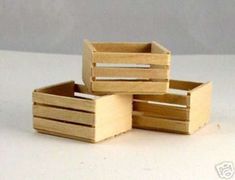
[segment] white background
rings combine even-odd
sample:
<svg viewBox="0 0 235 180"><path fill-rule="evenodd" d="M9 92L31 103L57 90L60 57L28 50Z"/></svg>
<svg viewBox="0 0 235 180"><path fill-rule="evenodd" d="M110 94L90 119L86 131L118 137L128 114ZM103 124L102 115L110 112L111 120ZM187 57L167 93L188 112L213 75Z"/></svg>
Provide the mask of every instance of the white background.
<svg viewBox="0 0 235 180"><path fill-rule="evenodd" d="M68 179L187 179L214 179L219 179L214 166L223 161L235 161L235 107L234 103L235 75L235 56L173 56L171 77L177 79L196 81L213 81L213 107L211 122L192 136L141 130L135 129L122 135L97 144L90 144L74 140L39 134L32 129L32 103L31 92L36 88L55 83L71 80L81 83L81 56L53 55L0 51L0 180L13 180Z"/></svg>

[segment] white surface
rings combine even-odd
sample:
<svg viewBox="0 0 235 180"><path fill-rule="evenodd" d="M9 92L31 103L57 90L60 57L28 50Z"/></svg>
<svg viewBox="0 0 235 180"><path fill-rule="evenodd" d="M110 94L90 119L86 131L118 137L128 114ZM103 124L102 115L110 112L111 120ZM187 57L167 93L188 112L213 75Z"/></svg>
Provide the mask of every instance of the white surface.
<svg viewBox="0 0 235 180"><path fill-rule="evenodd" d="M212 80L214 84L213 99L213 111L211 120L209 124L191 136L141 130L134 130L130 132L97 144L91 144L73 140L46 135L36 133L32 128L31 92L35 88L72 79L81 84L81 56L55 55L13 52L7 51L0 51L0 180L43 179L145 179L219 179L214 167L218 163L222 161L232 161L235 163L235 111L234 99L235 79L235 56L173 56L172 61L172 78L179 79L201 81L205 81Z"/></svg>

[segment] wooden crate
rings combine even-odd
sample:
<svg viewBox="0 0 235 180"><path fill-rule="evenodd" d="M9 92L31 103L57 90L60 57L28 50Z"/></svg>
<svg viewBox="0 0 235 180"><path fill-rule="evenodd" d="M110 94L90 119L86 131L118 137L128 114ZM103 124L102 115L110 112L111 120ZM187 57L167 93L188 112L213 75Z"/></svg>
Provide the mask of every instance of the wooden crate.
<svg viewBox="0 0 235 180"><path fill-rule="evenodd" d="M105 93L123 93L146 94L150 93L152 94L165 93L169 86L169 71L171 54L167 49L155 42L149 43L110 43L90 42L85 39L83 50L83 80L90 92L95 92L100 94Z"/></svg>
<svg viewBox="0 0 235 180"><path fill-rule="evenodd" d="M205 83L190 82L186 81L172 80L171 79L170 84L171 91L176 91L173 93L169 93L162 95L134 95L133 106L133 127L138 128L154 130L158 130L181 133L191 134L208 122L210 116L211 106L211 96L212 86L211 82ZM186 93L180 94L178 90L182 90Z"/></svg>
<svg viewBox="0 0 235 180"><path fill-rule="evenodd" d="M33 93L33 126L38 132L81 140L91 142L97 142L130 130L132 125L132 95L116 95L96 96L85 94L86 90L84 86L76 84L72 81L67 82L35 90Z"/></svg>

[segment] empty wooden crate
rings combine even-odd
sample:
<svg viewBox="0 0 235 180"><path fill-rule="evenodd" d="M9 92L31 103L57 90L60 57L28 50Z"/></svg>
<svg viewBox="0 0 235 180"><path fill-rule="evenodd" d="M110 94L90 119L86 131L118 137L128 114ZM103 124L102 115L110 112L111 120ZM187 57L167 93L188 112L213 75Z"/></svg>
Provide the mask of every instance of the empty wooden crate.
<svg viewBox="0 0 235 180"><path fill-rule="evenodd" d="M83 50L83 80L90 92L103 93L122 93L145 94L151 93L154 94L162 94L166 92L169 86L169 71L171 54L167 49L155 42L147 43L115 43L91 42L85 39Z"/></svg>
<svg viewBox="0 0 235 180"><path fill-rule="evenodd" d="M97 142L127 131L131 129L132 123L132 95L117 95L95 96L87 94L84 86L76 84L72 81L63 83L35 90L33 93L33 126L38 132L76 139L91 142Z"/></svg>
<svg viewBox="0 0 235 180"><path fill-rule="evenodd" d="M170 80L170 90L175 92L169 93L162 95L135 95L133 105L133 127L138 128L146 129L167 131L172 132L191 134L208 122L210 116L211 106L211 94L212 86L210 82L206 83L202 83L174 80ZM182 90L187 92L183 94L176 90Z"/></svg>

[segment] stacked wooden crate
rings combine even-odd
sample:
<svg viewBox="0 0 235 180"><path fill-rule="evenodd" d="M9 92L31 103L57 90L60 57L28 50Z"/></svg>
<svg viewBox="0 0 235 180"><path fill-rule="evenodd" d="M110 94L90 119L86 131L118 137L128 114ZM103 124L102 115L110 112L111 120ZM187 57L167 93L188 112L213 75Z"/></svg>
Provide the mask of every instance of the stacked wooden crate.
<svg viewBox="0 0 235 180"><path fill-rule="evenodd" d="M86 86L77 84L73 81L58 84L34 90L33 95L33 121L34 127L38 132L81 140L89 142L97 142L112 137L130 130L132 126L136 128L191 134L208 122L210 114L211 100L211 83L202 83L174 80L170 80L169 73L171 52L156 42L146 43L109 43L91 42L85 39L83 51L83 80ZM185 95L168 92L174 89L186 91Z"/></svg>

